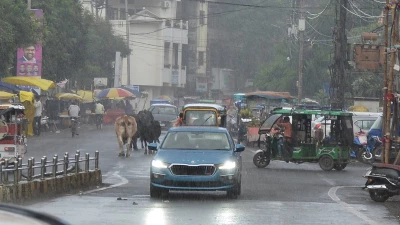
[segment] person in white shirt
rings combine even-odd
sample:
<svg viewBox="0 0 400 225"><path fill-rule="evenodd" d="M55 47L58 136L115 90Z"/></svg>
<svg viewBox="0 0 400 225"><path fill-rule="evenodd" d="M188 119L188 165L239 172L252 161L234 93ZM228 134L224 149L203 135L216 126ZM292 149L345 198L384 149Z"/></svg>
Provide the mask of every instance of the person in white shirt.
<svg viewBox="0 0 400 225"><path fill-rule="evenodd" d="M78 118L80 115L80 109L77 102L75 100L69 107L68 111L68 115L72 118Z"/></svg>
<svg viewBox="0 0 400 225"><path fill-rule="evenodd" d="M97 118L100 117L102 120L101 121L103 120L103 116L105 113L105 109L103 105L98 101L97 101L95 105L95 110L96 120L97 122Z"/></svg>
<svg viewBox="0 0 400 225"><path fill-rule="evenodd" d="M77 101L73 101L71 105L70 104L68 111L68 116L69 114L70 118L74 118L76 120L79 118L80 114L80 106L79 108L78 103ZM76 130L76 135L79 135Z"/></svg>
<svg viewBox="0 0 400 225"><path fill-rule="evenodd" d="M41 123L42 109L42 104L38 95L34 101L35 113L33 124L34 135L39 136L40 136Z"/></svg>

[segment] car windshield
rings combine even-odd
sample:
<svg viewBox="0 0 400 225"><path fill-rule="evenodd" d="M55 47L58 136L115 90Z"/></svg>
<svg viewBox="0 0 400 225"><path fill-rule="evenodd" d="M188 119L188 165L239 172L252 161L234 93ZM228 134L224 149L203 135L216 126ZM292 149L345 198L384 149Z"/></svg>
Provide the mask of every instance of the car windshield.
<svg viewBox="0 0 400 225"><path fill-rule="evenodd" d="M164 141L160 149L171 149L192 150L230 150L231 146L230 142L226 133L218 132L191 131L184 131L180 132L169 132L166 136Z"/></svg>
<svg viewBox="0 0 400 225"><path fill-rule="evenodd" d="M151 107L150 107L149 111L150 111L154 114L161 114L176 115L178 114L177 109L175 107L167 106L153 106Z"/></svg>

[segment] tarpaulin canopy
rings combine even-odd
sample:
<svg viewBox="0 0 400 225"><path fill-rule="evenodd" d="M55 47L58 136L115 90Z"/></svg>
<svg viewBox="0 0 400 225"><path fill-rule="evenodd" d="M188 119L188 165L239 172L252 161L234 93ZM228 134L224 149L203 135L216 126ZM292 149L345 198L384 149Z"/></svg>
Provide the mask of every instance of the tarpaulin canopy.
<svg viewBox="0 0 400 225"><path fill-rule="evenodd" d="M83 99L82 97L76 94L72 93L58 93L57 95L56 93L56 97L59 99L70 100L77 100L82 101Z"/></svg>
<svg viewBox="0 0 400 225"><path fill-rule="evenodd" d="M77 91L72 91L83 98L83 102L92 102L97 100L96 96L95 98L92 91L83 90L79 90L76 92Z"/></svg>
<svg viewBox="0 0 400 225"><path fill-rule="evenodd" d="M36 86L45 91L46 91L51 88L55 88L55 83L52 81L40 78L32 77L18 77L14 76L16 77L9 77L3 78L3 82L17 85L32 86Z"/></svg>
<svg viewBox="0 0 400 225"><path fill-rule="evenodd" d="M255 92L251 92L246 94L245 95L246 98L253 97L259 97L269 99L293 99L295 98L291 96L289 92L282 92L264 91L259 91Z"/></svg>
<svg viewBox="0 0 400 225"><path fill-rule="evenodd" d="M4 91L0 91L0 100L7 100L17 96L16 94L9 93Z"/></svg>

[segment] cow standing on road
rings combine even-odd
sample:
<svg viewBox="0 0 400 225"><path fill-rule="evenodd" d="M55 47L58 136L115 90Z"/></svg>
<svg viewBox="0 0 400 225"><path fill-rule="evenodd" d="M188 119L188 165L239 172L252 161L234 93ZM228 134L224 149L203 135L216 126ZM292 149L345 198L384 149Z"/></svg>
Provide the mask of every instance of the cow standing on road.
<svg viewBox="0 0 400 225"><path fill-rule="evenodd" d="M119 152L119 156L123 156L128 157L130 156L132 137L137 133L137 123L134 117L133 117L125 115L117 118L114 125L116 134L118 139L120 154ZM125 143L127 147L126 154L124 151L124 145Z"/></svg>

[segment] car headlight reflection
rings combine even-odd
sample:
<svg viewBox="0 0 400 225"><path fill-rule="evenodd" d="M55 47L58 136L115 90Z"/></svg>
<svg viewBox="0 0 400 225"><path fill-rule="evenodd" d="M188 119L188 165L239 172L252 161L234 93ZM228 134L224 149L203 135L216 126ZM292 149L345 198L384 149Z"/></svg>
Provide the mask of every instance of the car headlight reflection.
<svg viewBox="0 0 400 225"><path fill-rule="evenodd" d="M152 163L152 167L159 168L167 168L168 166L167 164L159 160L153 160Z"/></svg>
<svg viewBox="0 0 400 225"><path fill-rule="evenodd" d="M236 162L232 161L228 161L226 162L219 167L219 169L223 170L227 170L236 168Z"/></svg>

